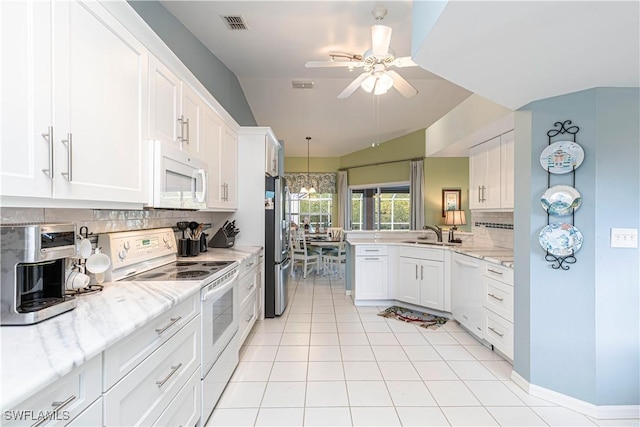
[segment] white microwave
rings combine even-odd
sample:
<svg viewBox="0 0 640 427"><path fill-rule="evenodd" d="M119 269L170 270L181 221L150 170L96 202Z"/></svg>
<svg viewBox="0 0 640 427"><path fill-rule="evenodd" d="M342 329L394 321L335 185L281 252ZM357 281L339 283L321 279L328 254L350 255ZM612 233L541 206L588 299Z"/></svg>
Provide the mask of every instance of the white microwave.
<svg viewBox="0 0 640 427"><path fill-rule="evenodd" d="M205 209L207 205L207 164L204 160L161 141L152 141L152 156L153 161L152 170L152 207L156 208L179 209Z"/></svg>

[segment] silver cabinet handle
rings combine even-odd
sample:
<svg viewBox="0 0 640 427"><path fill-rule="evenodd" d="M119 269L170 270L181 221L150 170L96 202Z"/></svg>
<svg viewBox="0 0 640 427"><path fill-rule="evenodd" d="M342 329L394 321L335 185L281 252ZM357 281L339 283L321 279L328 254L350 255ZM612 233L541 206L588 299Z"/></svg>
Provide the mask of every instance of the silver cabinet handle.
<svg viewBox="0 0 640 427"><path fill-rule="evenodd" d="M189 144L190 144L190 131L189 122L189 118L187 118L185 122L186 128L186 143Z"/></svg>
<svg viewBox="0 0 640 427"><path fill-rule="evenodd" d="M61 140L61 143L65 145L67 149L68 157L67 155L68 168L68 172L62 172L61 175L65 176L70 183L73 179L72 172L73 157L72 138L72 133L67 133L67 139Z"/></svg>
<svg viewBox="0 0 640 427"><path fill-rule="evenodd" d="M503 337L504 335L498 332L492 327L488 327L488 329L500 337Z"/></svg>
<svg viewBox="0 0 640 427"><path fill-rule="evenodd" d="M491 269L488 268L487 271L488 271L495 274L502 275L503 275L503 272Z"/></svg>
<svg viewBox="0 0 640 427"><path fill-rule="evenodd" d="M156 385L160 388L179 370L183 363L179 363L179 364L175 366L171 366L171 371L164 379L156 381Z"/></svg>
<svg viewBox="0 0 640 427"><path fill-rule="evenodd" d="M482 202L481 195L481 186L478 186L478 201L479 203Z"/></svg>
<svg viewBox="0 0 640 427"><path fill-rule="evenodd" d="M415 277L417 281L418 278L418 266L416 263L415 268Z"/></svg>
<svg viewBox="0 0 640 427"><path fill-rule="evenodd" d="M380 259L378 258L363 258L366 260L377 261Z"/></svg>
<svg viewBox="0 0 640 427"><path fill-rule="evenodd" d="M422 281L424 278L424 266L421 265L421 277L420 277Z"/></svg>
<svg viewBox="0 0 640 427"><path fill-rule="evenodd" d="M489 293L488 296L493 298L501 302L504 300L504 299L497 296L491 293Z"/></svg>
<svg viewBox="0 0 640 427"><path fill-rule="evenodd" d="M249 322L253 319L254 315L253 313L247 317L245 321L248 323Z"/></svg>
<svg viewBox="0 0 640 427"><path fill-rule="evenodd" d="M69 397L62 402L56 401L52 402L52 406L54 407L54 413L56 413L72 402L72 401L76 399L76 395L72 395ZM43 418L39 419L36 423L31 426L33 427L37 427L51 420L50 417L44 416Z"/></svg>
<svg viewBox="0 0 640 427"><path fill-rule="evenodd" d="M183 317L181 316L179 316L175 318L171 318L170 321L165 327L156 329L154 331L160 335L176 323Z"/></svg>
<svg viewBox="0 0 640 427"><path fill-rule="evenodd" d="M48 169L42 169L43 172L48 175L49 179L53 179L54 173L54 149L53 145L54 141L53 126L48 126L47 133L43 133L42 136L49 144L49 160Z"/></svg>
<svg viewBox="0 0 640 427"><path fill-rule="evenodd" d="M255 283L250 286L245 288L246 291L250 291L251 290L255 287Z"/></svg>
<svg viewBox="0 0 640 427"><path fill-rule="evenodd" d="M182 114L177 120L180 126L180 133L181 134L177 135L177 139L180 143L181 142L183 141L184 131L183 120L184 116Z"/></svg>

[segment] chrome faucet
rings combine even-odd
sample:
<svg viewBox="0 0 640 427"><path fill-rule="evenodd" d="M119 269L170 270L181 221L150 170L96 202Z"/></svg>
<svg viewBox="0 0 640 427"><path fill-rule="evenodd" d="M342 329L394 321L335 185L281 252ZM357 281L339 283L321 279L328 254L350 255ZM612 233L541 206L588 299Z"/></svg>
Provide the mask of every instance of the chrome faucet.
<svg viewBox="0 0 640 427"><path fill-rule="evenodd" d="M423 228L423 229L428 230L435 232L437 239L438 242L442 242L442 229L436 225L434 226L425 225Z"/></svg>

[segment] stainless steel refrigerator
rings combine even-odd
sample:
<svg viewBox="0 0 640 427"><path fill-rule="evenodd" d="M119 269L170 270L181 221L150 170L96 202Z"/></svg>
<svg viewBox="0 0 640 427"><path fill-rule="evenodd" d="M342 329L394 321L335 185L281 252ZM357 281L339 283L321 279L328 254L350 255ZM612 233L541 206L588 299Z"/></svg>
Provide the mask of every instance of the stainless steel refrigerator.
<svg viewBox="0 0 640 427"><path fill-rule="evenodd" d="M285 179L281 177L266 177L265 190L265 266L265 317L270 318L281 315L286 309L288 296L287 291L291 265L289 254L290 215L289 204L289 195Z"/></svg>

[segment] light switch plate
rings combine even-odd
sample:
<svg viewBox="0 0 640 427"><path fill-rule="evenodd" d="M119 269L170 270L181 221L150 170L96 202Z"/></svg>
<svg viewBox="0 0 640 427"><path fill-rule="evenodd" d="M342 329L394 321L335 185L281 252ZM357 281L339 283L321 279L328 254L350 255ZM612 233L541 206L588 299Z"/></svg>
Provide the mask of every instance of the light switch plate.
<svg viewBox="0 0 640 427"><path fill-rule="evenodd" d="M611 228L611 248L638 248L638 229L626 228Z"/></svg>

